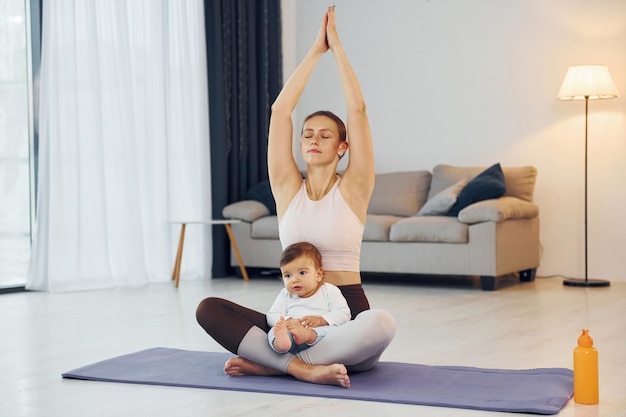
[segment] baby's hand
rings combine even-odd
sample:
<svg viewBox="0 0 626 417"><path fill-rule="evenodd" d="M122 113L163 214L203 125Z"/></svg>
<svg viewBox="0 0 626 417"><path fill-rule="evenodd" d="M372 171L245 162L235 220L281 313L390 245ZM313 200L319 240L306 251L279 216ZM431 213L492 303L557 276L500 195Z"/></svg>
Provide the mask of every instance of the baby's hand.
<svg viewBox="0 0 626 417"><path fill-rule="evenodd" d="M313 328L328 325L328 324L325 319L324 319L320 316L305 316L300 319L300 322L303 327L309 328Z"/></svg>
<svg viewBox="0 0 626 417"><path fill-rule="evenodd" d="M294 318L290 318L285 320L285 326L289 329L293 327L293 326L300 325L301 323L301 319Z"/></svg>

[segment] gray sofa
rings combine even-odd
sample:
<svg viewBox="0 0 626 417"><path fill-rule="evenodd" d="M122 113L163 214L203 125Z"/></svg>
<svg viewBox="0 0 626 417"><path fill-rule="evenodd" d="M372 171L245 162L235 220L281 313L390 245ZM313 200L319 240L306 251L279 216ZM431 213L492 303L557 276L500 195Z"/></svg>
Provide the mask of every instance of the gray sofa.
<svg viewBox="0 0 626 417"><path fill-rule="evenodd" d="M468 194L473 185L483 178L486 167L465 167L446 165L435 166L432 171L422 170L377 174L375 186L368 210L361 255L361 269L363 273L372 273L441 276L479 276L482 290L496 290L500 277L518 274L520 281L533 281L540 262L541 248L539 234L539 209L532 201L537 172L534 167L501 167L497 164L504 182L497 198L486 198ZM244 200L226 206L222 213L224 217L243 220L232 226L244 264L250 268L277 268L281 247L279 242L277 216L269 214L272 208L256 200ZM238 266L236 256L231 252L231 266ZM465 207L459 206L463 199Z"/></svg>

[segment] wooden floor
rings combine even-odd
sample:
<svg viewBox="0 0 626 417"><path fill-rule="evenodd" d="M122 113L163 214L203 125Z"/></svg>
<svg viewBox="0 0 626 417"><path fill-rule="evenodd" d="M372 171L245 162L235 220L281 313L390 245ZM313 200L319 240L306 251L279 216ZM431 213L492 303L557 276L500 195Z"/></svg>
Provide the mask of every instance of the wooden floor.
<svg viewBox="0 0 626 417"><path fill-rule="evenodd" d="M283 283L276 279L253 277L247 284L234 277L200 281L182 281L178 290L170 282L134 289L119 289L59 294L26 292L0 295L0 416L134 416L299 416L425 416L434 417L515 416L515 414L420 406L197 389L92 382L61 379L61 373L99 360L157 346L196 350L223 351L195 322L195 306L205 296L221 296L260 310L268 308ZM600 354L600 406L582 406L570 401L559 415L570 417L626 417L626 282L613 282L611 287L590 289L563 286L561 278L538 278L532 283L517 284L513 278L496 292L483 292L471 281L452 281L442 284L432 280L420 282L367 278L364 284L372 306L389 310L397 318L398 334L382 360L439 365L455 365L518 369L549 367L572 367L572 352L581 329L588 327Z"/></svg>

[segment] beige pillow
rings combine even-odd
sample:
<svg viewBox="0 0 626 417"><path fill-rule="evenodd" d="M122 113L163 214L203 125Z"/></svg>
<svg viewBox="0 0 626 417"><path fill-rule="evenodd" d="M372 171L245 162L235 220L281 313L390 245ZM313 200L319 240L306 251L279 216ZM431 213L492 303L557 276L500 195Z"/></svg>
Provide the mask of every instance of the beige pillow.
<svg viewBox="0 0 626 417"><path fill-rule="evenodd" d="M253 200L241 200L243 201L236 202L229 205L225 206L222 212L223 217L229 219L238 219L249 222L253 222L259 218L270 215L270 211L264 204Z"/></svg>
<svg viewBox="0 0 626 417"><path fill-rule="evenodd" d="M431 216L446 215L457 200L458 195L468 182L467 178L463 178L451 186L443 190L428 200L424 206L419 211L416 215L419 216Z"/></svg>

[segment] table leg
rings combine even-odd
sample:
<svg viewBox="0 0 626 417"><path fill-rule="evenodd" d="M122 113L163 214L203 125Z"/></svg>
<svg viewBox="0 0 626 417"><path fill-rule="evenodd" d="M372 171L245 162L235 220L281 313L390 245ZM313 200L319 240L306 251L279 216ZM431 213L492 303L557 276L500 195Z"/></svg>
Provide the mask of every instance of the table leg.
<svg viewBox="0 0 626 417"><path fill-rule="evenodd" d="M175 287L178 288L179 284L183 249L186 224L182 223L177 253L172 279L175 281Z"/></svg>
<svg viewBox="0 0 626 417"><path fill-rule="evenodd" d="M234 252L237 258L238 262L244 281L248 281L249 279L245 265L243 262L239 249L230 224L224 224L231 244Z"/></svg>

